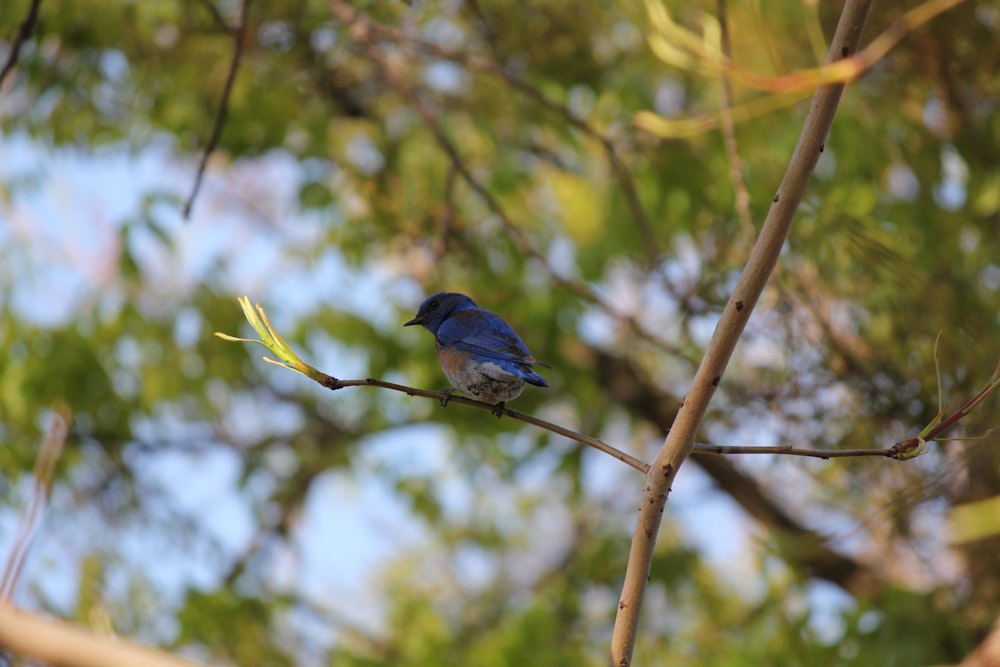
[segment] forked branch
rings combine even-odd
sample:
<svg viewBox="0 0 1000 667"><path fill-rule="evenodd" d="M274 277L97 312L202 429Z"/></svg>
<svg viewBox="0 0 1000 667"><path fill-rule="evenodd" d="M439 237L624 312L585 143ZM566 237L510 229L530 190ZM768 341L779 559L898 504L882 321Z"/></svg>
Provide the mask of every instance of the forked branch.
<svg viewBox="0 0 1000 667"><path fill-rule="evenodd" d="M694 449L694 439L735 347L764 288L776 265L794 216L822 150L843 90L843 84L834 84L816 90L802 133L745 268L723 312L687 395L661 450L651 465L635 529L612 639L609 661L613 667L628 667L631 663L638 629L639 615L649 576L653 553L670 487L679 467ZM847 0L827 56L827 62L832 64L856 54L871 5L871 0Z"/></svg>

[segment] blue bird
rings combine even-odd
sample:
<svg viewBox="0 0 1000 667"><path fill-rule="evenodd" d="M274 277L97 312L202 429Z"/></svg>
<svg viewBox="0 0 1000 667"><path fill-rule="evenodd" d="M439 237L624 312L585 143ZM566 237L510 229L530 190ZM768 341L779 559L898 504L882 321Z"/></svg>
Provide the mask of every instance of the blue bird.
<svg viewBox="0 0 1000 667"><path fill-rule="evenodd" d="M446 392L459 391L478 400L496 404L492 413L499 417L506 402L520 395L526 383L542 387L548 386L544 378L532 370L532 365L549 366L533 357L517 333L499 316L478 306L470 297L458 293L442 292L427 298L421 305L416 316L403 325L408 326L420 324L434 334L436 351L441 368L452 385ZM441 406L448 404L445 398Z"/></svg>

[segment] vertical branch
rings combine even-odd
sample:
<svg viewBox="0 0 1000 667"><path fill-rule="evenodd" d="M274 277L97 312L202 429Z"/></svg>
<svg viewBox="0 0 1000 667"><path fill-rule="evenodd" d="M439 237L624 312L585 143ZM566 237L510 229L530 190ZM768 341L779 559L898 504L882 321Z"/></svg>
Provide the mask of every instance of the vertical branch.
<svg viewBox="0 0 1000 667"><path fill-rule="evenodd" d="M612 637L609 664L613 667L627 667L631 664L638 628L639 615L649 575L653 553L670 487L679 467L692 451L694 438L741 334L774 268L809 179L821 153L844 87L838 84L821 87L816 91L799 140L747 264L723 312L687 395L683 401L663 446L649 470L633 538L621 597ZM856 51L871 5L871 0L847 0L827 56L828 64L848 57Z"/></svg>
<svg viewBox="0 0 1000 667"><path fill-rule="evenodd" d="M204 149L199 163L193 188L184 206L183 215L185 219L189 218L194 201L199 191L207 165L208 160L217 147L228 111L228 104L235 77L241 61L246 31L247 15L249 0L241 0L238 23L233 31L234 45L234 50L215 121L207 144Z"/></svg>
<svg viewBox="0 0 1000 667"><path fill-rule="evenodd" d="M30 36L37 21L41 0L32 0L28 13L20 25L18 33L12 44L6 61L0 71L0 89L1 91L5 79L15 66L20 50L24 42Z"/></svg>

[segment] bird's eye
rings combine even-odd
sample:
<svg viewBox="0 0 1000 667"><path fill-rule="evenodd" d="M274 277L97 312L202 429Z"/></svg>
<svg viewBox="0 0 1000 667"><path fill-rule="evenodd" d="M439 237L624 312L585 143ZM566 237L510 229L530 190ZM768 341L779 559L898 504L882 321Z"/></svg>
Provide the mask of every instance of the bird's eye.
<svg viewBox="0 0 1000 667"><path fill-rule="evenodd" d="M438 308L439 304L438 300L431 300L433 301L429 302L428 307L429 309L433 309Z"/></svg>

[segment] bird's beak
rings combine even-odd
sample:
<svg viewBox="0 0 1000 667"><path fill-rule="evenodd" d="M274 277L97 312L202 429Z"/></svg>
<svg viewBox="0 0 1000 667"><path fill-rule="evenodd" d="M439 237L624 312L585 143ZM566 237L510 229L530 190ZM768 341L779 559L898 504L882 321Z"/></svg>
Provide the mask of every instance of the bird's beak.
<svg viewBox="0 0 1000 667"><path fill-rule="evenodd" d="M413 325L422 324L423 318L419 316L418 316L403 324L405 325L402 326L409 326Z"/></svg>

